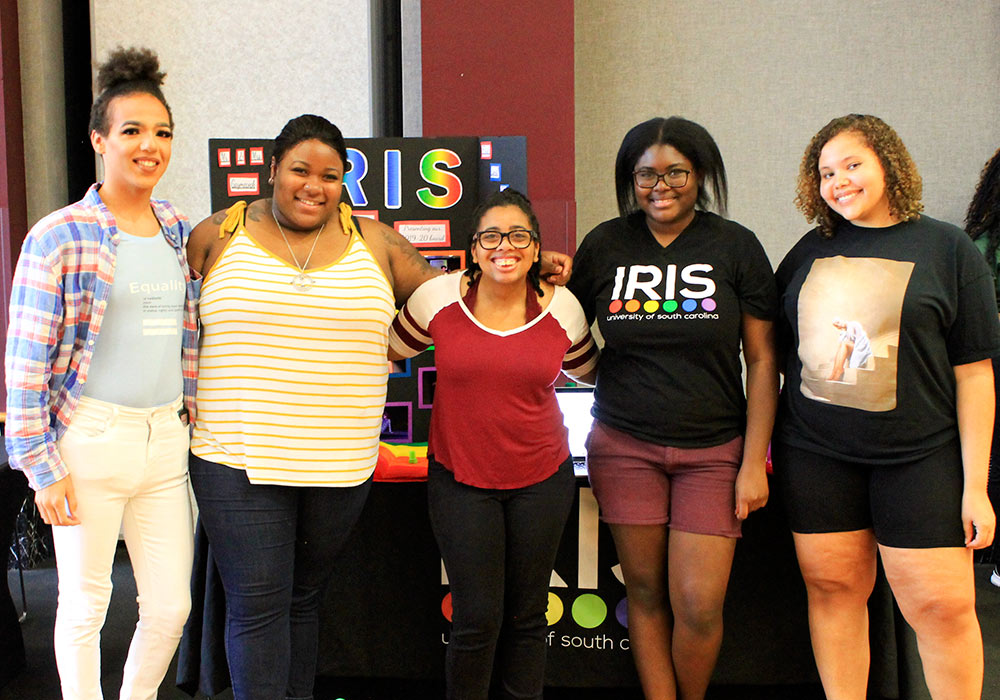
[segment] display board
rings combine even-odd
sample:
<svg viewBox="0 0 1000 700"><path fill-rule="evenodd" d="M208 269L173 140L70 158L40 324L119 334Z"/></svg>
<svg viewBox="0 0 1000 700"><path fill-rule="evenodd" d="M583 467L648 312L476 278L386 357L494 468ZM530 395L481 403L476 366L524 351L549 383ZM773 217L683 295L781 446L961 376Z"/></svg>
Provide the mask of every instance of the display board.
<svg viewBox="0 0 1000 700"><path fill-rule="evenodd" d="M433 266L450 271L464 269L469 241L474 226L471 218L477 205L493 192L511 187L527 194L526 138L522 136L486 136L476 137L345 139L348 153L342 199L352 207L356 215L369 217L394 228L418 248ZM221 138L208 140L212 211L223 210L240 200L250 201L271 196L272 187L268 183L273 147L273 139ZM435 378L433 350L391 368L383 426L382 441L398 443L424 442L427 438Z"/></svg>

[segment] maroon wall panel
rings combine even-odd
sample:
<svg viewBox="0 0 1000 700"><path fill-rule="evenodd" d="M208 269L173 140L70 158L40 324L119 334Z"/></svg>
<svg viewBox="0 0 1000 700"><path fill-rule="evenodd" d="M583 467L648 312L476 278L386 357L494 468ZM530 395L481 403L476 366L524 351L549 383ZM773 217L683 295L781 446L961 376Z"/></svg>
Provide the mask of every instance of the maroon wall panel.
<svg viewBox="0 0 1000 700"><path fill-rule="evenodd" d="M527 139L529 193L540 219L546 249L575 251L574 69L574 29L572 0L552 0L545 2L518 0L503 3L421 0L423 134L427 136L470 135L525 135Z"/></svg>
<svg viewBox="0 0 1000 700"><path fill-rule="evenodd" d="M0 105L0 323L5 336L8 320L7 315L13 266L27 230L22 113L17 14L17 0L0 0ZM0 411L4 411L5 397L2 360L4 344L0 344Z"/></svg>

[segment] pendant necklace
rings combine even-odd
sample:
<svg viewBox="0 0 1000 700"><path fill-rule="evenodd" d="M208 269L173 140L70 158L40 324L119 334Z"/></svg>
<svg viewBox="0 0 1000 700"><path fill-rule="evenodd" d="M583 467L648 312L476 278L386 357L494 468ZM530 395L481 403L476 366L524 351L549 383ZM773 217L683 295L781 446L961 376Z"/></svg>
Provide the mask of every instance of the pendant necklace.
<svg viewBox="0 0 1000 700"><path fill-rule="evenodd" d="M290 283L297 291L303 292L307 291L313 287L315 283L314 279L305 271L310 261L318 241L318 239L325 227L325 221L315 236L313 244L307 257L304 264L299 264L297 257L291 247L284 231L277 219L272 209L272 217L276 224L290 254L300 272L294 276Z"/></svg>

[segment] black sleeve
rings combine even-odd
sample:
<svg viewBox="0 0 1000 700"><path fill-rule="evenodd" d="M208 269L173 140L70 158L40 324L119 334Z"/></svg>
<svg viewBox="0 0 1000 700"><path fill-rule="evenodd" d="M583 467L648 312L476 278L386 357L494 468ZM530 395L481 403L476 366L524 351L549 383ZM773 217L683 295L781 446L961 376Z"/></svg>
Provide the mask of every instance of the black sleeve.
<svg viewBox="0 0 1000 700"><path fill-rule="evenodd" d="M794 345L794 334L792 330L792 321L784 312L784 296L794 274L801 263L801 257L798 253L798 243L785 256L776 270L775 275L777 302L776 345L778 357L779 369L782 373L786 372L787 359L791 354L796 352Z"/></svg>
<svg viewBox="0 0 1000 700"><path fill-rule="evenodd" d="M741 313L747 313L757 318L768 320L774 320L777 314L777 295L774 274L769 260L761 244L754 234L747 229L737 268L738 273L737 284Z"/></svg>
<svg viewBox="0 0 1000 700"><path fill-rule="evenodd" d="M566 287L572 292L579 302L585 313L588 326L592 325L596 316L595 308L596 257L598 246L594 244L596 237L592 229L581 243L574 257L572 276Z"/></svg>
<svg viewBox="0 0 1000 700"><path fill-rule="evenodd" d="M952 366L974 362L995 356L1000 346L1000 324L996 310L995 290L992 276L984 259L973 244L960 240L956 256L958 283L955 318L948 332L947 343L949 361Z"/></svg>

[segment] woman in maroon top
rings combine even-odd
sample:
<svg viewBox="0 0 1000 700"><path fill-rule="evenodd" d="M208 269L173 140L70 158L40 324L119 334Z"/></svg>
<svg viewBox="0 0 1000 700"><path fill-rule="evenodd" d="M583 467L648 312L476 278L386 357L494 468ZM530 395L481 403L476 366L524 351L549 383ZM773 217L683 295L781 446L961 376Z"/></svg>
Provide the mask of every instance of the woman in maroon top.
<svg viewBox="0 0 1000 700"><path fill-rule="evenodd" d="M489 198L476 213L476 231L468 249L472 263L463 275L447 275L428 281L411 296L390 329L390 358L409 357L434 344L437 379L430 431L428 491L431 522L449 578L453 612L446 666L447 697L459 700L487 699L491 685L501 688L501 697L541 698L544 674L547 588L561 534L572 502L575 480L564 427L553 389L561 370L584 381L592 376L598 356L581 307L569 291L540 281L538 223L525 196L508 189Z"/></svg>

